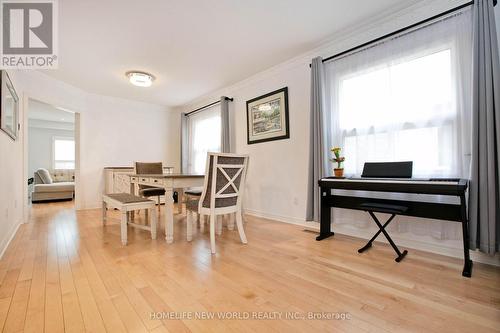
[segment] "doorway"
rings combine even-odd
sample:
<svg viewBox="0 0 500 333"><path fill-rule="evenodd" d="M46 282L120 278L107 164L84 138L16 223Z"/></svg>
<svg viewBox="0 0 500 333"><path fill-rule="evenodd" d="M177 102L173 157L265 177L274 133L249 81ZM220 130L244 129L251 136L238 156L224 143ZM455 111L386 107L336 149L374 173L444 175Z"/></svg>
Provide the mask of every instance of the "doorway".
<svg viewBox="0 0 500 333"><path fill-rule="evenodd" d="M27 213L29 218L33 207L52 207L63 206L67 208L75 209L78 192L77 188L79 165L79 114L70 110L55 106L29 97L25 106L27 111L25 117L25 173L27 181L25 195Z"/></svg>

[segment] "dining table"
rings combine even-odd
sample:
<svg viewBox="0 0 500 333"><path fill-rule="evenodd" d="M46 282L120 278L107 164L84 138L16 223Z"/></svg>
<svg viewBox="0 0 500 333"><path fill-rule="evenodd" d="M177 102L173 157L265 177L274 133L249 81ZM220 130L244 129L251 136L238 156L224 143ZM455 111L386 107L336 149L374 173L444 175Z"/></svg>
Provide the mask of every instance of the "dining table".
<svg viewBox="0 0 500 333"><path fill-rule="evenodd" d="M204 175L183 173L165 173L163 174L133 174L129 175L130 179L130 193L134 195L138 195L139 189L139 185L142 185L161 188L165 189L165 211L163 215L163 219L165 228L165 238L167 243L172 243L174 239L174 228L173 224L174 218L174 205L173 194L175 189L178 194L179 212L182 212L182 202L183 190L187 188L200 187L204 186Z"/></svg>

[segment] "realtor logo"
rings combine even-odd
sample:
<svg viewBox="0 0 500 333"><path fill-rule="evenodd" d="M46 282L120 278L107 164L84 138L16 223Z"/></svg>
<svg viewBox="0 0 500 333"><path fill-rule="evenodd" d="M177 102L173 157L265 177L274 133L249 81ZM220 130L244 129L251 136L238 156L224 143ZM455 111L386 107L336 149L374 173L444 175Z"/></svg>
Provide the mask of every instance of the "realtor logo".
<svg viewBox="0 0 500 333"><path fill-rule="evenodd" d="M57 5L56 0L46 0L42 1L36 0L27 1L19 0L0 0L0 8L2 20L1 29L2 45L0 68L27 69L48 69L57 67L57 56L56 51L57 42L56 38L57 18Z"/></svg>

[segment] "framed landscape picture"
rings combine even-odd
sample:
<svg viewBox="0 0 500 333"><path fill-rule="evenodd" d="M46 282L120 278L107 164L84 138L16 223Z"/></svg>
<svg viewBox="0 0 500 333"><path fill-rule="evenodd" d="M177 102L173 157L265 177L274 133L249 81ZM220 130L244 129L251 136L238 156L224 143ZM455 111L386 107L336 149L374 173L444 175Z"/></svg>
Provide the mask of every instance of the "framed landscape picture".
<svg viewBox="0 0 500 333"><path fill-rule="evenodd" d="M250 144L289 138L289 123L288 100L288 89L285 87L280 89L247 101L247 143Z"/></svg>
<svg viewBox="0 0 500 333"><path fill-rule="evenodd" d="M2 70L0 74L0 128L8 135L15 141L17 137L18 127L18 105L19 99L10 78L5 70Z"/></svg>

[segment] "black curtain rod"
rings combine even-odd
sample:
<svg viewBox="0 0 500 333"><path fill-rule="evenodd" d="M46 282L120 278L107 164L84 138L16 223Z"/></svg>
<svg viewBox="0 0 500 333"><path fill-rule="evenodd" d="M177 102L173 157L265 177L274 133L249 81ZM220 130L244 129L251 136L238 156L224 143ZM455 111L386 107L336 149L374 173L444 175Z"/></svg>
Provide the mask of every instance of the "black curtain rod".
<svg viewBox="0 0 500 333"><path fill-rule="evenodd" d="M212 106L220 103L221 101L219 100L206 105L194 110L184 114L184 116L188 116L192 114L203 110ZM225 97L225 100L233 101L233 98Z"/></svg>
<svg viewBox="0 0 500 333"><path fill-rule="evenodd" d="M426 23L434 20L474 4L473 0L441 13L433 16L422 21L415 23L403 28L372 40L359 45L347 50L331 56L322 60L323 63L342 56L349 53L354 51L360 49L388 38L419 26ZM498 0L493 0L493 5L496 6ZM311 63L309 66L311 67Z"/></svg>

